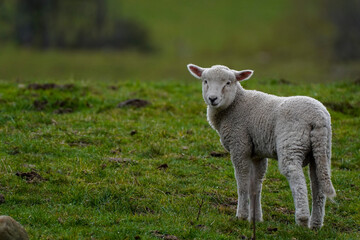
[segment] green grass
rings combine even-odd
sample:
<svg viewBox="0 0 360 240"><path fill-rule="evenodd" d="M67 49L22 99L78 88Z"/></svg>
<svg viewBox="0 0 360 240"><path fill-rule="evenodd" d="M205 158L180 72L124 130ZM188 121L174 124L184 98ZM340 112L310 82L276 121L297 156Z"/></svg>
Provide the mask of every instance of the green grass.
<svg viewBox="0 0 360 240"><path fill-rule="evenodd" d="M202 100L200 83L175 81L148 82L126 81L113 84L99 79L93 81L83 82L68 81L73 87L63 89L33 90L20 82L4 81L0 83L0 191L5 197L5 203L0 205L0 215L11 215L24 226L32 239L140 239L156 239L167 234L183 239L238 239L243 236L250 239L252 233L251 224L235 219L236 185L229 156L218 158L209 156L211 151L224 152L216 134L207 123L205 105ZM254 80L244 82L244 87L284 96L293 95L308 95L326 103L332 115L333 135L332 179L338 194L334 202L328 201L326 207L325 226L318 232L295 226L293 201L286 179L278 172L276 161L271 160L264 184L263 199L264 222L257 224L257 239L358 239L360 235L360 179L360 143L359 139L360 109L360 86L350 83L290 85L274 80ZM152 102L144 108L117 108L117 103L132 98L142 98ZM43 178L28 181L15 174L36 171ZM60 109L71 109L70 113L59 114ZM199 217L198 213L201 202L203 203ZM158 168L166 163L168 168Z"/></svg>

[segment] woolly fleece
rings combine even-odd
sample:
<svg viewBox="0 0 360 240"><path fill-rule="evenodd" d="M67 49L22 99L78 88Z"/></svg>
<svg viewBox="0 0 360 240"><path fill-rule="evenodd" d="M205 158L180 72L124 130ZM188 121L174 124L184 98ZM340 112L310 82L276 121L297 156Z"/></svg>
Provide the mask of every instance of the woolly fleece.
<svg viewBox="0 0 360 240"><path fill-rule="evenodd" d="M207 105L207 118L209 123L219 134L221 143L230 154L234 166L238 195L237 217L252 221L255 202L255 221L262 221L261 196L261 189L267 166L267 158L277 159L280 172L288 179L294 200L295 206L295 219L297 224L315 229L321 228L324 218L326 197L335 197L335 190L330 179L331 139L331 121L330 116L323 104L312 98L303 96L285 97L280 97L253 90L245 90L238 82L249 79L254 72L250 70L236 71L221 65L216 65L209 68L202 68L189 63L188 69L193 76L202 80L203 96L204 100ZM312 213L310 217L307 189L305 178L302 168L310 163L309 171L312 193Z"/></svg>

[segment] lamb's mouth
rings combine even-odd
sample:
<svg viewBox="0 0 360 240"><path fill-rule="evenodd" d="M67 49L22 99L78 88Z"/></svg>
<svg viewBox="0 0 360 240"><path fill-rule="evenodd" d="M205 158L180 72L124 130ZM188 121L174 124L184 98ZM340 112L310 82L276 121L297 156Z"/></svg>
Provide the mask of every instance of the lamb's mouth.
<svg viewBox="0 0 360 240"><path fill-rule="evenodd" d="M220 105L219 104L220 102L216 103L210 103L211 108L212 107L216 107Z"/></svg>

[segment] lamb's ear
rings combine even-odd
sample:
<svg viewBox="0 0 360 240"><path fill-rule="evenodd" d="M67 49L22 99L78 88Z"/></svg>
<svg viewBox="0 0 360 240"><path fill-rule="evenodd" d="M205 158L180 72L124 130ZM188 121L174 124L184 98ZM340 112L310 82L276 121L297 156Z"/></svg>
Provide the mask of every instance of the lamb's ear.
<svg viewBox="0 0 360 240"><path fill-rule="evenodd" d="M193 64L188 64L187 67L190 73L196 78L201 79L202 74L205 69Z"/></svg>
<svg viewBox="0 0 360 240"><path fill-rule="evenodd" d="M247 70L237 71L233 70L234 73L237 80L240 81L248 80L253 74L254 71L252 70Z"/></svg>

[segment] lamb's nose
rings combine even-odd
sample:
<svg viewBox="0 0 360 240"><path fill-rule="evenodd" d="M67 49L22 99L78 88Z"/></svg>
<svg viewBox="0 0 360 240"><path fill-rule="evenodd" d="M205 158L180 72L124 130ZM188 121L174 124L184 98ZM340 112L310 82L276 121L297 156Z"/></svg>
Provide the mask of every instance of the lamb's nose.
<svg viewBox="0 0 360 240"><path fill-rule="evenodd" d="M215 100L217 100L217 97L215 96L210 96L209 99L211 102L212 103L214 103Z"/></svg>

